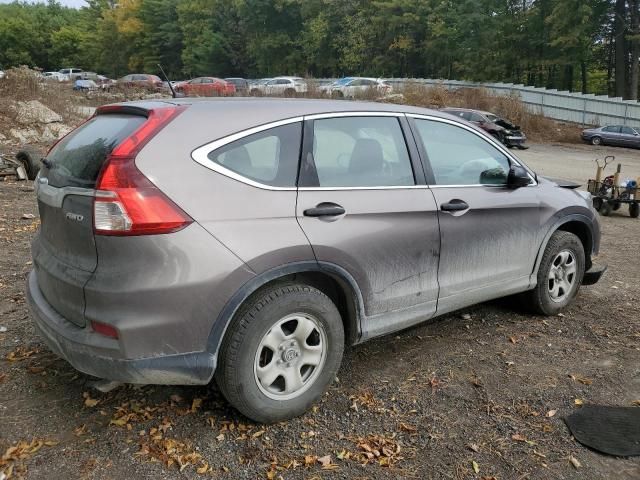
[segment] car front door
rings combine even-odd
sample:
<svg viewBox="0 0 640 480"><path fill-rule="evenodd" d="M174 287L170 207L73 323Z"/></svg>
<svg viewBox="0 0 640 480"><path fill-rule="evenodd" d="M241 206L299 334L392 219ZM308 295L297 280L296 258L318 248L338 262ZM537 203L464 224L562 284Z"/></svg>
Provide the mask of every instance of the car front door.
<svg viewBox="0 0 640 480"><path fill-rule="evenodd" d="M362 326L364 338L406 327L430 317L435 311L438 291L437 274L439 247L439 231L435 201L424 183L424 173L418 160L417 151L404 114L388 114L349 113L320 115L306 118L304 147L298 192L297 217L310 242L317 260L326 268L338 268L347 272L354 280L362 295L366 320Z"/></svg>
<svg viewBox="0 0 640 480"><path fill-rule="evenodd" d="M440 118L417 116L411 119L424 160L429 182L438 208L441 237L441 249L438 280L440 288L437 313L443 313L489 299L525 290L529 286L540 241L541 204L533 178L531 187L512 189L506 186L510 165L514 162L505 151L482 133L468 126Z"/></svg>

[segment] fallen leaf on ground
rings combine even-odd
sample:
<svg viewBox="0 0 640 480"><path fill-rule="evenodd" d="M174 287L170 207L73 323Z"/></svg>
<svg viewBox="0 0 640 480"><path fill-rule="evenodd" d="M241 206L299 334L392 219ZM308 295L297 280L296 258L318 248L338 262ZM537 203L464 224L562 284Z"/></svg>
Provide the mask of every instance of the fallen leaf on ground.
<svg viewBox="0 0 640 480"><path fill-rule="evenodd" d="M571 456L569 460L570 460L571 464L577 469L581 467L581 463L575 457Z"/></svg>
<svg viewBox="0 0 640 480"><path fill-rule="evenodd" d="M579 375L569 375L569 377L573 380L585 385L590 385L594 382L590 379L586 378Z"/></svg>
<svg viewBox="0 0 640 480"><path fill-rule="evenodd" d="M471 443L473 444L468 444L467 447L471 450L477 453L480 451L479 446L477 444Z"/></svg>
<svg viewBox="0 0 640 480"><path fill-rule="evenodd" d="M472 460L472 466L475 473L478 474L480 470L478 463L474 460L473 462Z"/></svg>
<svg viewBox="0 0 640 480"><path fill-rule="evenodd" d="M414 426L410 424L404 423L400 423L399 426L400 430L411 433L414 433L418 431L417 427Z"/></svg>
<svg viewBox="0 0 640 480"><path fill-rule="evenodd" d="M546 413L546 417L552 417L556 415L557 411L557 410L553 409L555 410L550 410Z"/></svg>
<svg viewBox="0 0 640 480"><path fill-rule="evenodd" d="M527 441L525 437L519 434L513 434L511 438L512 438L512 440L521 442L525 442Z"/></svg>
<svg viewBox="0 0 640 480"><path fill-rule="evenodd" d="M584 404L583 400L577 398L575 399L574 400L574 404L577 406L582 406Z"/></svg>

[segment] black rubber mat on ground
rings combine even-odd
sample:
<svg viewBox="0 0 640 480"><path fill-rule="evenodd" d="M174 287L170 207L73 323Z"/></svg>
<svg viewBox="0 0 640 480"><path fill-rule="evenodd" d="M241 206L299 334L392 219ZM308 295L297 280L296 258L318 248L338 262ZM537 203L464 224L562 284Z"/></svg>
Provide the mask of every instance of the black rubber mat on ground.
<svg viewBox="0 0 640 480"><path fill-rule="evenodd" d="M640 456L640 407L585 406L565 419L565 421L574 437L585 446L603 453L618 456Z"/></svg>

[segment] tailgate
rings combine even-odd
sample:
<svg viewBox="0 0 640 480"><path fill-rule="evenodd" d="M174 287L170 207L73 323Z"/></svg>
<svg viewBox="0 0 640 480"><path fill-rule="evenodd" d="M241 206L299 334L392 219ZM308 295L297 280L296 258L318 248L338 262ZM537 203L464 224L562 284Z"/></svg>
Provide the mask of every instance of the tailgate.
<svg viewBox="0 0 640 480"><path fill-rule="evenodd" d="M114 148L145 121L145 116L121 114L105 114L94 117L63 139L49 152L36 184L41 226L40 230L32 245L34 264L40 289L51 306L65 318L80 326L84 326L84 287L97 267L97 257L93 227L93 202L96 180L107 157Z"/></svg>

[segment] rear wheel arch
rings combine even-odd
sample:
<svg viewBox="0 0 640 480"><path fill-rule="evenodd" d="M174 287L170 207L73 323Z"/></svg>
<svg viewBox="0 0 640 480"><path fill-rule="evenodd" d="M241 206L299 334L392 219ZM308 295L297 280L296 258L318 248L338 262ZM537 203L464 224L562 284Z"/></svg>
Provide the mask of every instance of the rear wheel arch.
<svg viewBox="0 0 640 480"><path fill-rule="evenodd" d="M330 298L338 309L342 318L345 335L345 342L349 344L357 343L361 332L360 319L364 310L360 290L352 276L345 270L337 265L312 261L290 264L272 269L255 277L240 288L227 303L216 319L208 338L207 350L217 357L219 350L228 328L235 316L248 301L265 290L271 288L275 285L294 282L307 284L318 289Z"/></svg>

